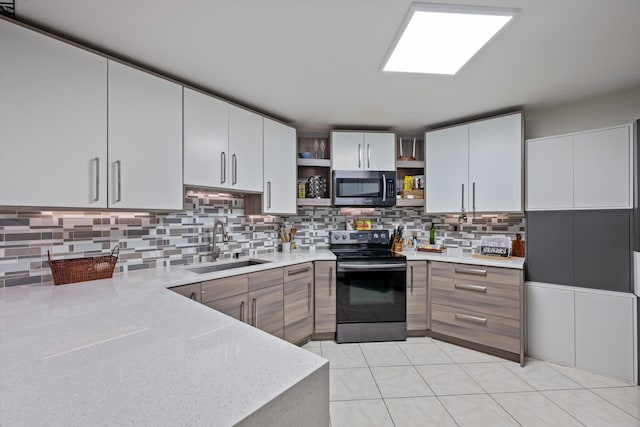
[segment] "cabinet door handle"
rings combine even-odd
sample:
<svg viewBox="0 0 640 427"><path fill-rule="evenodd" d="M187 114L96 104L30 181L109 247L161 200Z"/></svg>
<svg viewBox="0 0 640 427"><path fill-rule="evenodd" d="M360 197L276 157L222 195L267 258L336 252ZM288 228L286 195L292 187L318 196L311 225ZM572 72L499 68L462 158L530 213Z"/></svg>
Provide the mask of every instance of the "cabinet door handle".
<svg viewBox="0 0 640 427"><path fill-rule="evenodd" d="M311 301L312 297L311 292L312 284L310 281L308 284L308 314L312 313L311 312Z"/></svg>
<svg viewBox="0 0 640 427"><path fill-rule="evenodd" d="M329 270L329 296L333 295L332 294L332 290L333 274L333 267L330 267Z"/></svg>
<svg viewBox="0 0 640 427"><path fill-rule="evenodd" d="M476 187L476 183L474 181L472 184L472 205L473 213L475 216L476 207L475 196L476 190L475 192Z"/></svg>
<svg viewBox="0 0 640 427"><path fill-rule="evenodd" d="M466 284L460 284L456 283L454 286L455 289L465 290L483 293L486 293L487 289L487 286L480 285Z"/></svg>
<svg viewBox="0 0 640 427"><path fill-rule="evenodd" d="M462 184L462 188L461 195L462 193L461 200L461 208L464 213L465 208L464 205L464 183Z"/></svg>
<svg viewBox="0 0 640 427"><path fill-rule="evenodd" d="M387 185L386 174L382 174L382 181L383 185L382 194L382 201L385 202L386 200L387 189Z"/></svg>
<svg viewBox="0 0 640 427"><path fill-rule="evenodd" d="M243 322L245 322L245 316L244 309L245 303L243 300L240 305L240 320Z"/></svg>
<svg viewBox="0 0 640 427"><path fill-rule="evenodd" d="M479 324L486 325L487 321L487 317L480 317L455 313L455 318L456 320L467 321L467 322Z"/></svg>
<svg viewBox="0 0 640 427"><path fill-rule="evenodd" d="M116 177L116 181L117 179L116 186L117 196L115 202L121 202L121 161L119 160L115 162L116 170L117 168Z"/></svg>
<svg viewBox="0 0 640 427"><path fill-rule="evenodd" d="M100 185L99 181L100 177L99 167L100 165L100 161L99 157L95 157L92 161L95 162L95 196L93 200L95 202L99 201L99 193Z"/></svg>
<svg viewBox="0 0 640 427"><path fill-rule="evenodd" d="M410 266L410 291L413 296L414 282L414 267L412 266Z"/></svg>
<svg viewBox="0 0 640 427"><path fill-rule="evenodd" d="M306 272L310 270L310 267L308 266L294 270L292 270L288 271L288 276L290 276L300 274Z"/></svg>
<svg viewBox="0 0 640 427"><path fill-rule="evenodd" d="M237 181L237 158L236 154L233 154L232 157L232 185L236 185Z"/></svg>
<svg viewBox="0 0 640 427"><path fill-rule="evenodd" d="M358 167L361 168L362 166L362 151L361 144L358 144Z"/></svg>
<svg viewBox="0 0 640 427"><path fill-rule="evenodd" d="M455 268L455 273L467 274L485 276L487 275L487 270L485 269L462 268Z"/></svg>
<svg viewBox="0 0 640 427"><path fill-rule="evenodd" d="M221 152L221 184L224 184L226 181L226 154L225 152Z"/></svg>
<svg viewBox="0 0 640 427"><path fill-rule="evenodd" d="M257 303L257 299L255 298L252 299L253 307L253 326L257 328L258 327L257 314L258 316Z"/></svg>
<svg viewBox="0 0 640 427"><path fill-rule="evenodd" d="M271 209L271 181L268 181L267 184L267 208L270 209Z"/></svg>
<svg viewBox="0 0 640 427"><path fill-rule="evenodd" d="M370 168L370 156L371 152L370 148L370 144L368 144L367 147L367 158L368 166L366 167Z"/></svg>
<svg viewBox="0 0 640 427"><path fill-rule="evenodd" d="M195 292L192 292L189 297L192 300L197 301L197 296Z"/></svg>

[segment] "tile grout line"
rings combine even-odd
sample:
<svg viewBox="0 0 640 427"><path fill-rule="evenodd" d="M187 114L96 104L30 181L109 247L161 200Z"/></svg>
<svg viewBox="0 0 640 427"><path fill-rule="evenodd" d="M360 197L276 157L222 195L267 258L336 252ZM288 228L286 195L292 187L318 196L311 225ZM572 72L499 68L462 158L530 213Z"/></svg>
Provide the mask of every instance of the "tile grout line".
<svg viewBox="0 0 640 427"><path fill-rule="evenodd" d="M635 419L640 420L640 418L639 418L632 414L628 412L623 408L617 405L616 404L605 397L601 396L596 393L590 388L586 388L586 389L599 398L612 405ZM601 388L608 388L606 387L598 387ZM618 387L621 388L627 388L625 387Z"/></svg>
<svg viewBox="0 0 640 427"><path fill-rule="evenodd" d="M363 355L367 364L367 367L372 377L380 395L380 397L386 410L389 417L394 427L396 427L396 424L390 412L386 402L382 393L380 389L380 387L371 369L371 367L368 360L365 355L361 345L359 343L358 345Z"/></svg>

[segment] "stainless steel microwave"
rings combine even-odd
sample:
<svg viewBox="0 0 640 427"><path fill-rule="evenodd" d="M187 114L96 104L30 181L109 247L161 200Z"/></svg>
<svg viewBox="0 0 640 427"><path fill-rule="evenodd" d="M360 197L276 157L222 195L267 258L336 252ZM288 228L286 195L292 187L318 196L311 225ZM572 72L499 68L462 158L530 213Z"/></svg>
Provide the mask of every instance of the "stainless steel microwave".
<svg viewBox="0 0 640 427"><path fill-rule="evenodd" d="M388 207L395 206L396 198L396 176L395 171L354 171L334 170L332 176L332 186L333 194L332 201L334 206L357 206Z"/></svg>

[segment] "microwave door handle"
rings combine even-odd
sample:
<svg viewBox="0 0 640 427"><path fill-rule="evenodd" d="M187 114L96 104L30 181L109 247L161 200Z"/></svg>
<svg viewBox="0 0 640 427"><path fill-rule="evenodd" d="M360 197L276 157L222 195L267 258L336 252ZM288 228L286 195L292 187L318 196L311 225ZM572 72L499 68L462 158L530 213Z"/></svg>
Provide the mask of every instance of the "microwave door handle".
<svg viewBox="0 0 640 427"><path fill-rule="evenodd" d="M386 200L386 194L387 190L386 185L386 175L384 174L382 174L383 187L383 191L382 200L384 203Z"/></svg>

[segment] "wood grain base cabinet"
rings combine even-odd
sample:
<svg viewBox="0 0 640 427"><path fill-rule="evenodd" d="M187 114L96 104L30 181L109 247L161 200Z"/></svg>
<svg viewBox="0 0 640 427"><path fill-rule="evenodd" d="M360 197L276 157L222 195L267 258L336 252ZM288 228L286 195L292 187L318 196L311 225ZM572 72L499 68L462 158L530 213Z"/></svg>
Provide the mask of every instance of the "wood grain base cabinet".
<svg viewBox="0 0 640 427"><path fill-rule="evenodd" d="M309 262L290 266L284 268L284 339L294 344L298 344L310 338L313 332L313 296L314 268L313 263Z"/></svg>
<svg viewBox="0 0 640 427"><path fill-rule="evenodd" d="M427 325L427 261L409 261L407 264L407 288L406 292L407 332L421 332L426 333Z"/></svg>
<svg viewBox="0 0 640 427"><path fill-rule="evenodd" d="M315 292L314 291L315 299L314 334L336 333L336 261L315 261L315 278L314 282Z"/></svg>
<svg viewBox="0 0 640 427"><path fill-rule="evenodd" d="M471 265L437 262L432 262L429 274L429 282L431 286L430 325L434 333L459 339L469 343L493 348L509 354L524 364L523 325L523 275L521 270Z"/></svg>
<svg viewBox="0 0 640 427"><path fill-rule="evenodd" d="M201 295L201 282L192 284L180 286L169 288L171 290L177 293L200 303L202 302Z"/></svg>

